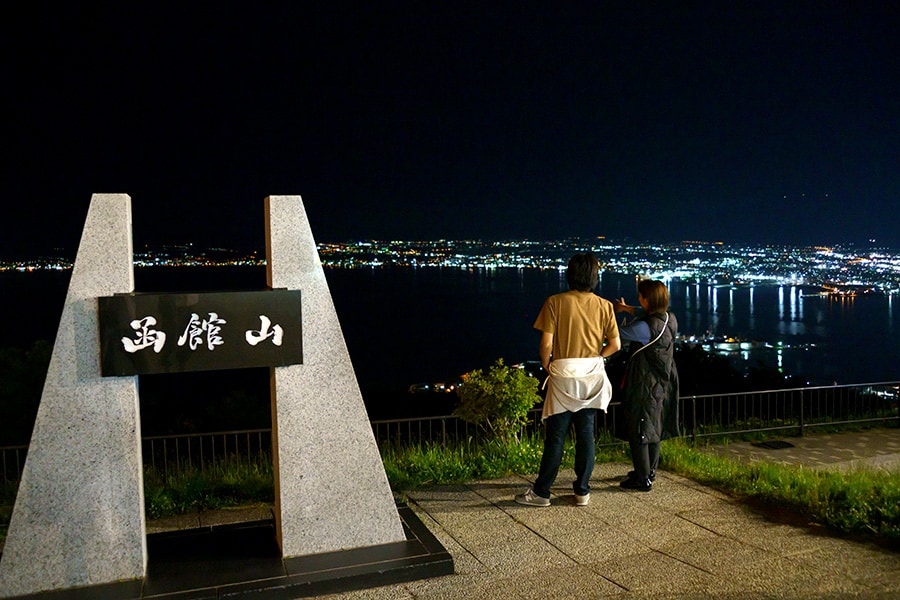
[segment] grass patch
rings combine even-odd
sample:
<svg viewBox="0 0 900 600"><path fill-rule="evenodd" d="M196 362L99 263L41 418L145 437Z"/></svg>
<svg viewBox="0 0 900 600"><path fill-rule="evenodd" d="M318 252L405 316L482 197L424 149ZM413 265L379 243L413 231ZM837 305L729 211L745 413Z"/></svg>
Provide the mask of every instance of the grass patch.
<svg viewBox="0 0 900 600"><path fill-rule="evenodd" d="M266 460L248 463L233 458L205 468L189 467L178 469L169 468L168 475L158 469L145 466L144 488L146 516L151 519L222 508L274 502L274 474L271 462Z"/></svg>
<svg viewBox="0 0 900 600"><path fill-rule="evenodd" d="M274 476L272 462L264 459L249 463L232 458L202 469L189 466L179 468L170 466L168 472L145 465L144 474L145 515L150 519L155 519L222 508L253 505L262 503L269 504L274 503ZM0 489L0 548L5 541L16 493L16 484L5 484Z"/></svg>
<svg viewBox="0 0 900 600"><path fill-rule="evenodd" d="M495 439L489 441L475 442L471 440L452 445L431 443L410 447L383 446L380 452L391 487L396 491L409 490L429 485L464 483L468 481L496 479L514 474L536 473L539 469L543 448L543 434L525 434L519 441L503 441ZM601 436L598 440L597 462L621 461L626 458L624 446L610 437ZM564 446L561 468L571 468L574 463L574 443L570 437Z"/></svg>
<svg viewBox="0 0 900 600"><path fill-rule="evenodd" d="M846 472L839 472L811 469L806 467L763 462L746 464L707 454L693 447L685 440L669 440L663 444L661 467L739 498L751 500L766 508L789 512L808 521L847 534L879 538L895 543L900 543L900 474L869 468L860 468Z"/></svg>

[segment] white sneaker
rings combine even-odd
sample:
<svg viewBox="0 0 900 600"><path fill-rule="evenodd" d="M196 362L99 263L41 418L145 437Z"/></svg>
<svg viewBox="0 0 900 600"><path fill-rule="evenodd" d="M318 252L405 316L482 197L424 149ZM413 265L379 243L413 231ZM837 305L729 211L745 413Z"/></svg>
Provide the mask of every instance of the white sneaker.
<svg viewBox="0 0 900 600"><path fill-rule="evenodd" d="M519 504L531 506L542 507L550 506L550 500L539 496L535 494L532 488L529 488L524 494L515 496L515 502Z"/></svg>
<svg viewBox="0 0 900 600"><path fill-rule="evenodd" d="M585 506L589 504L590 500L590 493L584 495L579 495L575 494L575 506Z"/></svg>

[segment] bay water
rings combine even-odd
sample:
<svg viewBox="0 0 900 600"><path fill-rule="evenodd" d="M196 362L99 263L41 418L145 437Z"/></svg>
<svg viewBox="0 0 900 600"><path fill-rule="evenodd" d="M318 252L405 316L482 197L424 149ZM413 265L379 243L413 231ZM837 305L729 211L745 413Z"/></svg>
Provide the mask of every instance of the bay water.
<svg viewBox="0 0 900 600"><path fill-rule="evenodd" d="M531 327L546 296L567 290L564 273L556 270L521 269L385 268L326 269L326 275L354 368L372 419L442 413L449 406L418 407L416 402L440 402L408 392L410 385L445 381L477 368L487 368L499 358L508 364L538 359L539 333ZM844 298L810 295L814 290L791 285L726 286L670 281L671 304L683 335L733 337L764 342L772 346L731 354L732 365L739 369L759 365L780 369L800 386L900 381L900 298L881 294ZM0 333L0 346L26 346L38 339L54 340L68 283L69 272L0 273L4 317ZM265 269L252 267L136 268L136 291L202 291L265 288ZM603 274L597 293L610 300L622 297L630 304L637 304L635 276L608 272Z"/></svg>

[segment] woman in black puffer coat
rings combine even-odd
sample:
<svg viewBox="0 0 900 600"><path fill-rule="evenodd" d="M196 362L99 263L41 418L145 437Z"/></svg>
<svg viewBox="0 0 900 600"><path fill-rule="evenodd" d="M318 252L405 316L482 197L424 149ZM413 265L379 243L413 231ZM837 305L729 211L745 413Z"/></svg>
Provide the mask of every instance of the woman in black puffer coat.
<svg viewBox="0 0 900 600"><path fill-rule="evenodd" d="M638 282L638 299L642 310L626 305L623 300L614 303L616 310L634 314L638 317L627 325L620 327L620 340L630 343L630 354L623 383L626 432L634 468L620 485L626 489L650 491L659 459L659 445L662 440L679 435L678 401L679 383L674 357L674 347L677 330L677 319L668 309L669 296L666 286L660 281L646 279Z"/></svg>

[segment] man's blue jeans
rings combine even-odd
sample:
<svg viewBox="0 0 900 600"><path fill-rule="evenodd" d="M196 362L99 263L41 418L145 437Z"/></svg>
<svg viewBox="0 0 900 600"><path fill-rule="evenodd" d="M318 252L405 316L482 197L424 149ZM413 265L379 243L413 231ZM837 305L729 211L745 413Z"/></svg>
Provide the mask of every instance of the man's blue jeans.
<svg viewBox="0 0 900 600"><path fill-rule="evenodd" d="M534 493L544 498L550 498L550 489L557 477L562 457L564 444L570 424L574 424L575 434L575 463L574 467L576 478L573 483L574 494L587 495L590 491L589 483L595 460L594 426L596 409L586 408L576 412L565 412L550 416L545 421L545 443L539 473L533 487Z"/></svg>

